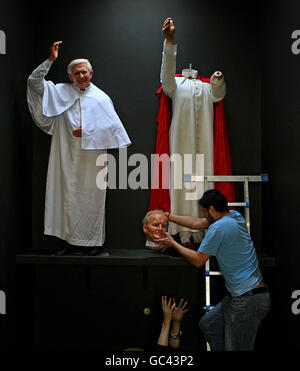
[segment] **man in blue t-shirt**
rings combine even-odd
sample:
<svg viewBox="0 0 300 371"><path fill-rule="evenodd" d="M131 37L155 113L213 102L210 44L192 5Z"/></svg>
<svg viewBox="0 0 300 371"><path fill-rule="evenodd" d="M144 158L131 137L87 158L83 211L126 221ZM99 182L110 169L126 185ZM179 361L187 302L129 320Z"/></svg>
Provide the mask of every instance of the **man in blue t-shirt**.
<svg viewBox="0 0 300 371"><path fill-rule="evenodd" d="M160 249L163 253L167 247L174 247L184 258L197 267L202 266L210 256L215 256L225 281L225 285L230 294L201 318L199 325L212 350L253 350L254 342L259 325L270 309L270 296L267 286L264 284L253 243L248 233L245 220L241 214L234 210L229 211L227 201L224 195L216 189L205 191L199 202L203 208L205 218L200 218L168 214L169 221L179 224L192 229L207 229L207 232L197 252L186 248L175 241L170 234L166 233L166 237L155 241L161 245Z"/></svg>

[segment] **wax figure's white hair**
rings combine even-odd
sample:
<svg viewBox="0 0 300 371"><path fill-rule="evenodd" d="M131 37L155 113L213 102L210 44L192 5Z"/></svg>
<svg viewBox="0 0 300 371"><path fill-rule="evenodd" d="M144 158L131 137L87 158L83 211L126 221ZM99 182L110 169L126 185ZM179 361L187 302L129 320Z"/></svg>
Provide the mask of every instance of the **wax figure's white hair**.
<svg viewBox="0 0 300 371"><path fill-rule="evenodd" d="M148 225L149 220L149 216L154 213L162 214L167 217L165 213L164 214L163 210L159 209L155 209L155 210L148 211L144 218L143 217L142 224L144 224Z"/></svg>
<svg viewBox="0 0 300 371"><path fill-rule="evenodd" d="M89 70L89 71L93 71L93 69L88 59L84 59L82 58L80 59L76 59L70 62L67 68L67 73L70 74L72 73L72 67L77 64L84 63L86 63Z"/></svg>

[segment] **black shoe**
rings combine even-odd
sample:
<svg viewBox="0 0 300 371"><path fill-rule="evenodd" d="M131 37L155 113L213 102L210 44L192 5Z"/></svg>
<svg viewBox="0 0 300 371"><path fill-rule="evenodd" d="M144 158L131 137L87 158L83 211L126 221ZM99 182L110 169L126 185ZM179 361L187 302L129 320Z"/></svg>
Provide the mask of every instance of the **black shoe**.
<svg viewBox="0 0 300 371"><path fill-rule="evenodd" d="M103 252L103 248L101 247L95 247L90 250L88 255L91 256L95 256L99 255Z"/></svg>
<svg viewBox="0 0 300 371"><path fill-rule="evenodd" d="M69 253L69 249L67 248L68 247L64 248L56 252L54 255L59 256L67 255Z"/></svg>

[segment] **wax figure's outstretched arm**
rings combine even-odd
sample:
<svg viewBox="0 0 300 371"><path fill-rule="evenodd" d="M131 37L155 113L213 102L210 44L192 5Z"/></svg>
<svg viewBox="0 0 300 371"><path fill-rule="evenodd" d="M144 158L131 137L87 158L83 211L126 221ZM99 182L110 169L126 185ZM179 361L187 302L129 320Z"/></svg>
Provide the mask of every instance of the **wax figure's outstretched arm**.
<svg viewBox="0 0 300 371"><path fill-rule="evenodd" d="M51 135L53 134L53 127L54 117L48 117L44 115L43 102L43 98L46 84L52 83L46 81L45 78L53 62L58 56L58 49L62 41L58 41L53 44L50 48L50 54L48 59L47 59L34 70L28 78L27 83L27 97L28 107L32 117L37 126L45 132Z"/></svg>
<svg viewBox="0 0 300 371"><path fill-rule="evenodd" d="M162 58L161 73L160 77L162 86L164 92L167 96L171 97L176 89L175 75L176 71L176 61L177 45L174 45L174 40L175 26L173 21L171 18L167 18L163 24L162 30L165 37Z"/></svg>
<svg viewBox="0 0 300 371"><path fill-rule="evenodd" d="M27 95L29 107L32 113L36 118L36 122L41 129L50 134L51 134L51 130L53 119L49 118L43 117L42 112L38 112L36 105L36 98L42 101L44 92L45 84L46 83L45 78L52 64L58 57L59 52L59 48L63 41L55 41L50 47L50 51L48 59L46 60L34 70L28 79L28 86ZM73 135L77 137L81 137L81 125L80 127L72 131Z"/></svg>
<svg viewBox="0 0 300 371"><path fill-rule="evenodd" d="M50 48L50 53L48 59L46 60L34 70L30 76L29 75L28 82L29 86L33 89L38 93L42 95L44 91L44 78L47 74L53 62L57 59L58 55L59 45L61 45L63 41L57 41L52 44Z"/></svg>
<svg viewBox="0 0 300 371"><path fill-rule="evenodd" d="M176 88L175 76L176 70L176 64L177 46L174 42L175 26L174 20L170 17L165 19L162 29L164 36L165 36L161 70L161 81L163 89L166 95L172 98L172 94L173 95ZM226 87L223 75L221 71L215 71L212 75L210 80L211 90L211 94L213 102L217 102L223 99L225 95L226 91Z"/></svg>

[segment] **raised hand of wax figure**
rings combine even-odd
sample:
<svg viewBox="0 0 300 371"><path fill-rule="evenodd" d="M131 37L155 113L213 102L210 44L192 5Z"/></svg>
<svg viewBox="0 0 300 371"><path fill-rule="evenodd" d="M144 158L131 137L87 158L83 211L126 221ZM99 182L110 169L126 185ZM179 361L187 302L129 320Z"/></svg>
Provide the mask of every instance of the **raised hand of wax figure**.
<svg viewBox="0 0 300 371"><path fill-rule="evenodd" d="M50 55L48 59L53 62L54 61L57 59L58 55L59 47L63 42L61 41L57 41L53 43L50 48Z"/></svg>
<svg viewBox="0 0 300 371"><path fill-rule="evenodd" d="M175 27L174 22L171 17L167 18L166 18L163 24L162 30L165 36L167 45L168 44L173 44L174 40Z"/></svg>

